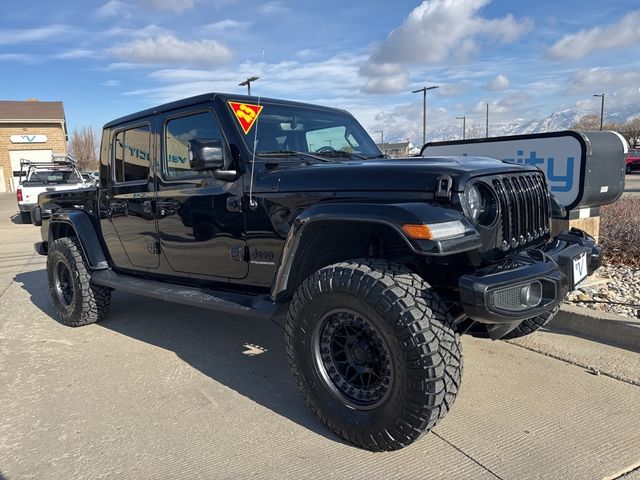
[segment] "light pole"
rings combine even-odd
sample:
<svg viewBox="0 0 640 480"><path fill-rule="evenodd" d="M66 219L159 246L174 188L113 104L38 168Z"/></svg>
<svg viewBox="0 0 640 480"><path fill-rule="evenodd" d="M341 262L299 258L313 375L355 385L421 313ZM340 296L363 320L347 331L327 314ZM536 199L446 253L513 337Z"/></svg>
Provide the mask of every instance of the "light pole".
<svg viewBox="0 0 640 480"><path fill-rule="evenodd" d="M438 86L433 86L427 87L425 86L420 89L410 92L413 93L418 93L422 92L423 94L423 146L426 142L426 94L427 90L431 90L439 88Z"/></svg>
<svg viewBox="0 0 640 480"><path fill-rule="evenodd" d="M250 97L251 95L251 83L259 79L259 77L257 76L253 76L246 79L246 80L238 84L240 86L247 86L248 94Z"/></svg>
<svg viewBox="0 0 640 480"><path fill-rule="evenodd" d="M486 138L490 137L489 136L489 104L487 101L486 106Z"/></svg>
<svg viewBox="0 0 640 480"><path fill-rule="evenodd" d="M600 97L601 99L601 103L600 122L600 131L604 130L603 129L603 117L604 107L605 93L601 93L603 94L595 94L592 96L596 97Z"/></svg>
<svg viewBox="0 0 640 480"><path fill-rule="evenodd" d="M377 130L376 133L380 133L381 135L381 141L380 145L383 145L384 143L384 131L382 130Z"/></svg>
<svg viewBox="0 0 640 480"><path fill-rule="evenodd" d="M466 136L466 116L462 116L460 117L456 117L456 119L461 119L463 122L463 132L462 139L465 140Z"/></svg>

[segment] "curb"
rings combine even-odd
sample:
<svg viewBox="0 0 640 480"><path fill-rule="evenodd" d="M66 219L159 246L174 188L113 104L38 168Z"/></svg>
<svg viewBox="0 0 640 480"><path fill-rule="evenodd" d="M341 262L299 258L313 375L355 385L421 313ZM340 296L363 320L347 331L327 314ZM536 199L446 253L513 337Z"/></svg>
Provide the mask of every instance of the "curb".
<svg viewBox="0 0 640 480"><path fill-rule="evenodd" d="M629 317L616 315L567 304L563 304L559 311L549 324L549 326L580 336L604 343L640 352L640 321Z"/></svg>

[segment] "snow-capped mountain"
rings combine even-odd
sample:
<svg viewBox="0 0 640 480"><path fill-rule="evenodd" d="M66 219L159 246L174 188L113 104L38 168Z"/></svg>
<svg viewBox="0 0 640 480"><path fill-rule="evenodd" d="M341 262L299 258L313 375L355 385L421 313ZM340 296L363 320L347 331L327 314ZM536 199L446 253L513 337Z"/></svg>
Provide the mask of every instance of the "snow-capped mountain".
<svg viewBox="0 0 640 480"><path fill-rule="evenodd" d="M489 124L489 136L495 136L514 135L540 133L567 130L577 123L585 115L595 113L591 111L582 111L574 109L569 109L553 113L545 118L528 120L523 119L505 123ZM447 125L433 131L428 131L428 141L441 141L462 139L462 126L458 125ZM605 122L622 123L632 118L640 116L640 106L635 105L611 112L605 110ZM467 124L466 138L483 138L486 134L484 123ZM421 143L421 132L413 131L408 137Z"/></svg>

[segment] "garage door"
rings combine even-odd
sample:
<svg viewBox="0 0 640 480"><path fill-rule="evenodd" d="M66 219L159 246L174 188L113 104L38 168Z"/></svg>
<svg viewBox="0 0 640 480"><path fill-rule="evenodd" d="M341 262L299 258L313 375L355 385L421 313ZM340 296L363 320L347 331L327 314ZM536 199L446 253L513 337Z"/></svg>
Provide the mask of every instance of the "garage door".
<svg viewBox="0 0 640 480"><path fill-rule="evenodd" d="M36 162L51 162L53 150L17 150L15 151L9 151L10 156L11 170L9 173L11 176L11 191L15 191L19 180L19 176L14 176L13 172L20 172L20 160L24 159Z"/></svg>

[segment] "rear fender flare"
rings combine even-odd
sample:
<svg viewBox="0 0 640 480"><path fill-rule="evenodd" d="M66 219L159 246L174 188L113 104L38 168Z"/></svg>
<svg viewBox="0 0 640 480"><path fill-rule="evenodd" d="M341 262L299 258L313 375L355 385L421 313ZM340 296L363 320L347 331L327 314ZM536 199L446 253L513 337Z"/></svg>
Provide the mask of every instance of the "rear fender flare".
<svg viewBox="0 0 640 480"><path fill-rule="evenodd" d="M108 262L94 225L89 216L86 212L79 210L66 210L62 209L53 213L49 225L49 243L63 236L56 233L61 225L70 226L73 230L79 241L88 264L92 270L100 270L109 268Z"/></svg>

